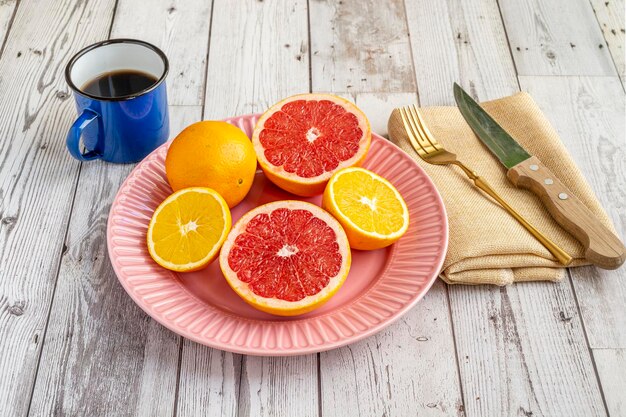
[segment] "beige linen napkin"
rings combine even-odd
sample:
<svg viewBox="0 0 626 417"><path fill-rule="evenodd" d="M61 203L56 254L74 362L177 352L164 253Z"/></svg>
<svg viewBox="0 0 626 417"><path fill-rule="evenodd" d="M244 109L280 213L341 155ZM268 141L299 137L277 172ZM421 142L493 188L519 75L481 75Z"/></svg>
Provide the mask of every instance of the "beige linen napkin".
<svg viewBox="0 0 626 417"><path fill-rule="evenodd" d="M438 166L427 164L419 158L409 143L404 130L390 120L389 135L392 141L415 159L435 183L445 202L449 223L450 236L448 252L441 276L447 283L507 285L514 282L543 280L558 281L565 277L565 270L541 244L506 211L474 185L459 168L452 166ZM574 258L572 266L589 264L583 259L583 247L554 221L539 199L529 191L517 188L506 178L506 170L477 138L456 107L428 107L420 110L430 131L446 149L457 154L458 158L486 180L515 208L532 224L550 238ZM612 224L576 165L560 140L557 133L529 95L524 92L512 96L484 103L483 108L532 155L537 156L605 225L614 230ZM390 118L401 117L395 109Z"/></svg>

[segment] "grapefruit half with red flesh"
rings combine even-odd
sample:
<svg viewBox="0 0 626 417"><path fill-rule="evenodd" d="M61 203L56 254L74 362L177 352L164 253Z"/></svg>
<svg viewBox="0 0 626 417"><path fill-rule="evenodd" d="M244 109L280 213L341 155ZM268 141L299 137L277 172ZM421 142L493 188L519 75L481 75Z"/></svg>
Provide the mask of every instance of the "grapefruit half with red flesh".
<svg viewBox="0 0 626 417"><path fill-rule="evenodd" d="M302 94L287 98L274 105L261 116L255 127L252 138L258 161L266 176L279 187L294 194L302 196L310 196L322 193L326 184L333 173L342 168L358 165L364 160L371 142L371 130L366 115L352 103L342 98L328 94Z"/></svg>
<svg viewBox="0 0 626 417"><path fill-rule="evenodd" d="M340 224L327 212L314 204L298 201L289 200L270 203L258 207L245 214L233 227L222 247L219 260L222 271L228 283L240 297L255 308L272 314L286 316L302 314L319 307L331 298L342 285L348 274L351 262L351 253L346 235Z"/></svg>

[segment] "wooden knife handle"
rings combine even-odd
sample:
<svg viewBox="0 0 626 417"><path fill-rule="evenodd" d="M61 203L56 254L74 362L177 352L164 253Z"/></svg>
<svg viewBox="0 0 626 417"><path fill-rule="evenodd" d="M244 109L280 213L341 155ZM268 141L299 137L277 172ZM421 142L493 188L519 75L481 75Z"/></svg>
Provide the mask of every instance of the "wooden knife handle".
<svg viewBox="0 0 626 417"><path fill-rule="evenodd" d="M594 265L606 269L615 269L622 265L626 259L626 249L620 239L601 223L589 209L566 187L556 178L554 174L535 157L532 157L509 169L507 176L516 186L528 189L539 196L553 218L567 231L583 244L586 251L585 258Z"/></svg>

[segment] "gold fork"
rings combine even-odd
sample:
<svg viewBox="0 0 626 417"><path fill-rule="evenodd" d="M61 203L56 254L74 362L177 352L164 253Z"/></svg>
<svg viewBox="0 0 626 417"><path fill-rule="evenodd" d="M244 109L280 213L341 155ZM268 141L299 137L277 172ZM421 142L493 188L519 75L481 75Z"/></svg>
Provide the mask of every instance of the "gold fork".
<svg viewBox="0 0 626 417"><path fill-rule="evenodd" d="M425 162L436 165L442 165L453 164L461 168L464 172L474 183L478 187L494 199L504 208L553 254L560 263L564 265L570 264L572 260L570 256L547 237L530 224L526 219L512 207L481 177L458 160L456 154L450 152L444 149L429 131L419 113L415 105L403 107L399 109L402 120L410 142L417 153Z"/></svg>

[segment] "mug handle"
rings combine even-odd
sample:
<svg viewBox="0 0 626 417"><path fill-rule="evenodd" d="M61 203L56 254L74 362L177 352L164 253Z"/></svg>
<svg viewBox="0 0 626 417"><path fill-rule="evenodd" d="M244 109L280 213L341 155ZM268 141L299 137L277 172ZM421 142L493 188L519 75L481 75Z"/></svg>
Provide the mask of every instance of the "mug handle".
<svg viewBox="0 0 626 417"><path fill-rule="evenodd" d="M96 159L102 158L101 154L93 150L82 154L80 147L80 140L83 131L89 124L97 119L99 115L91 110L85 108L70 128L67 137L66 145L71 155L76 159L80 161L90 161Z"/></svg>

